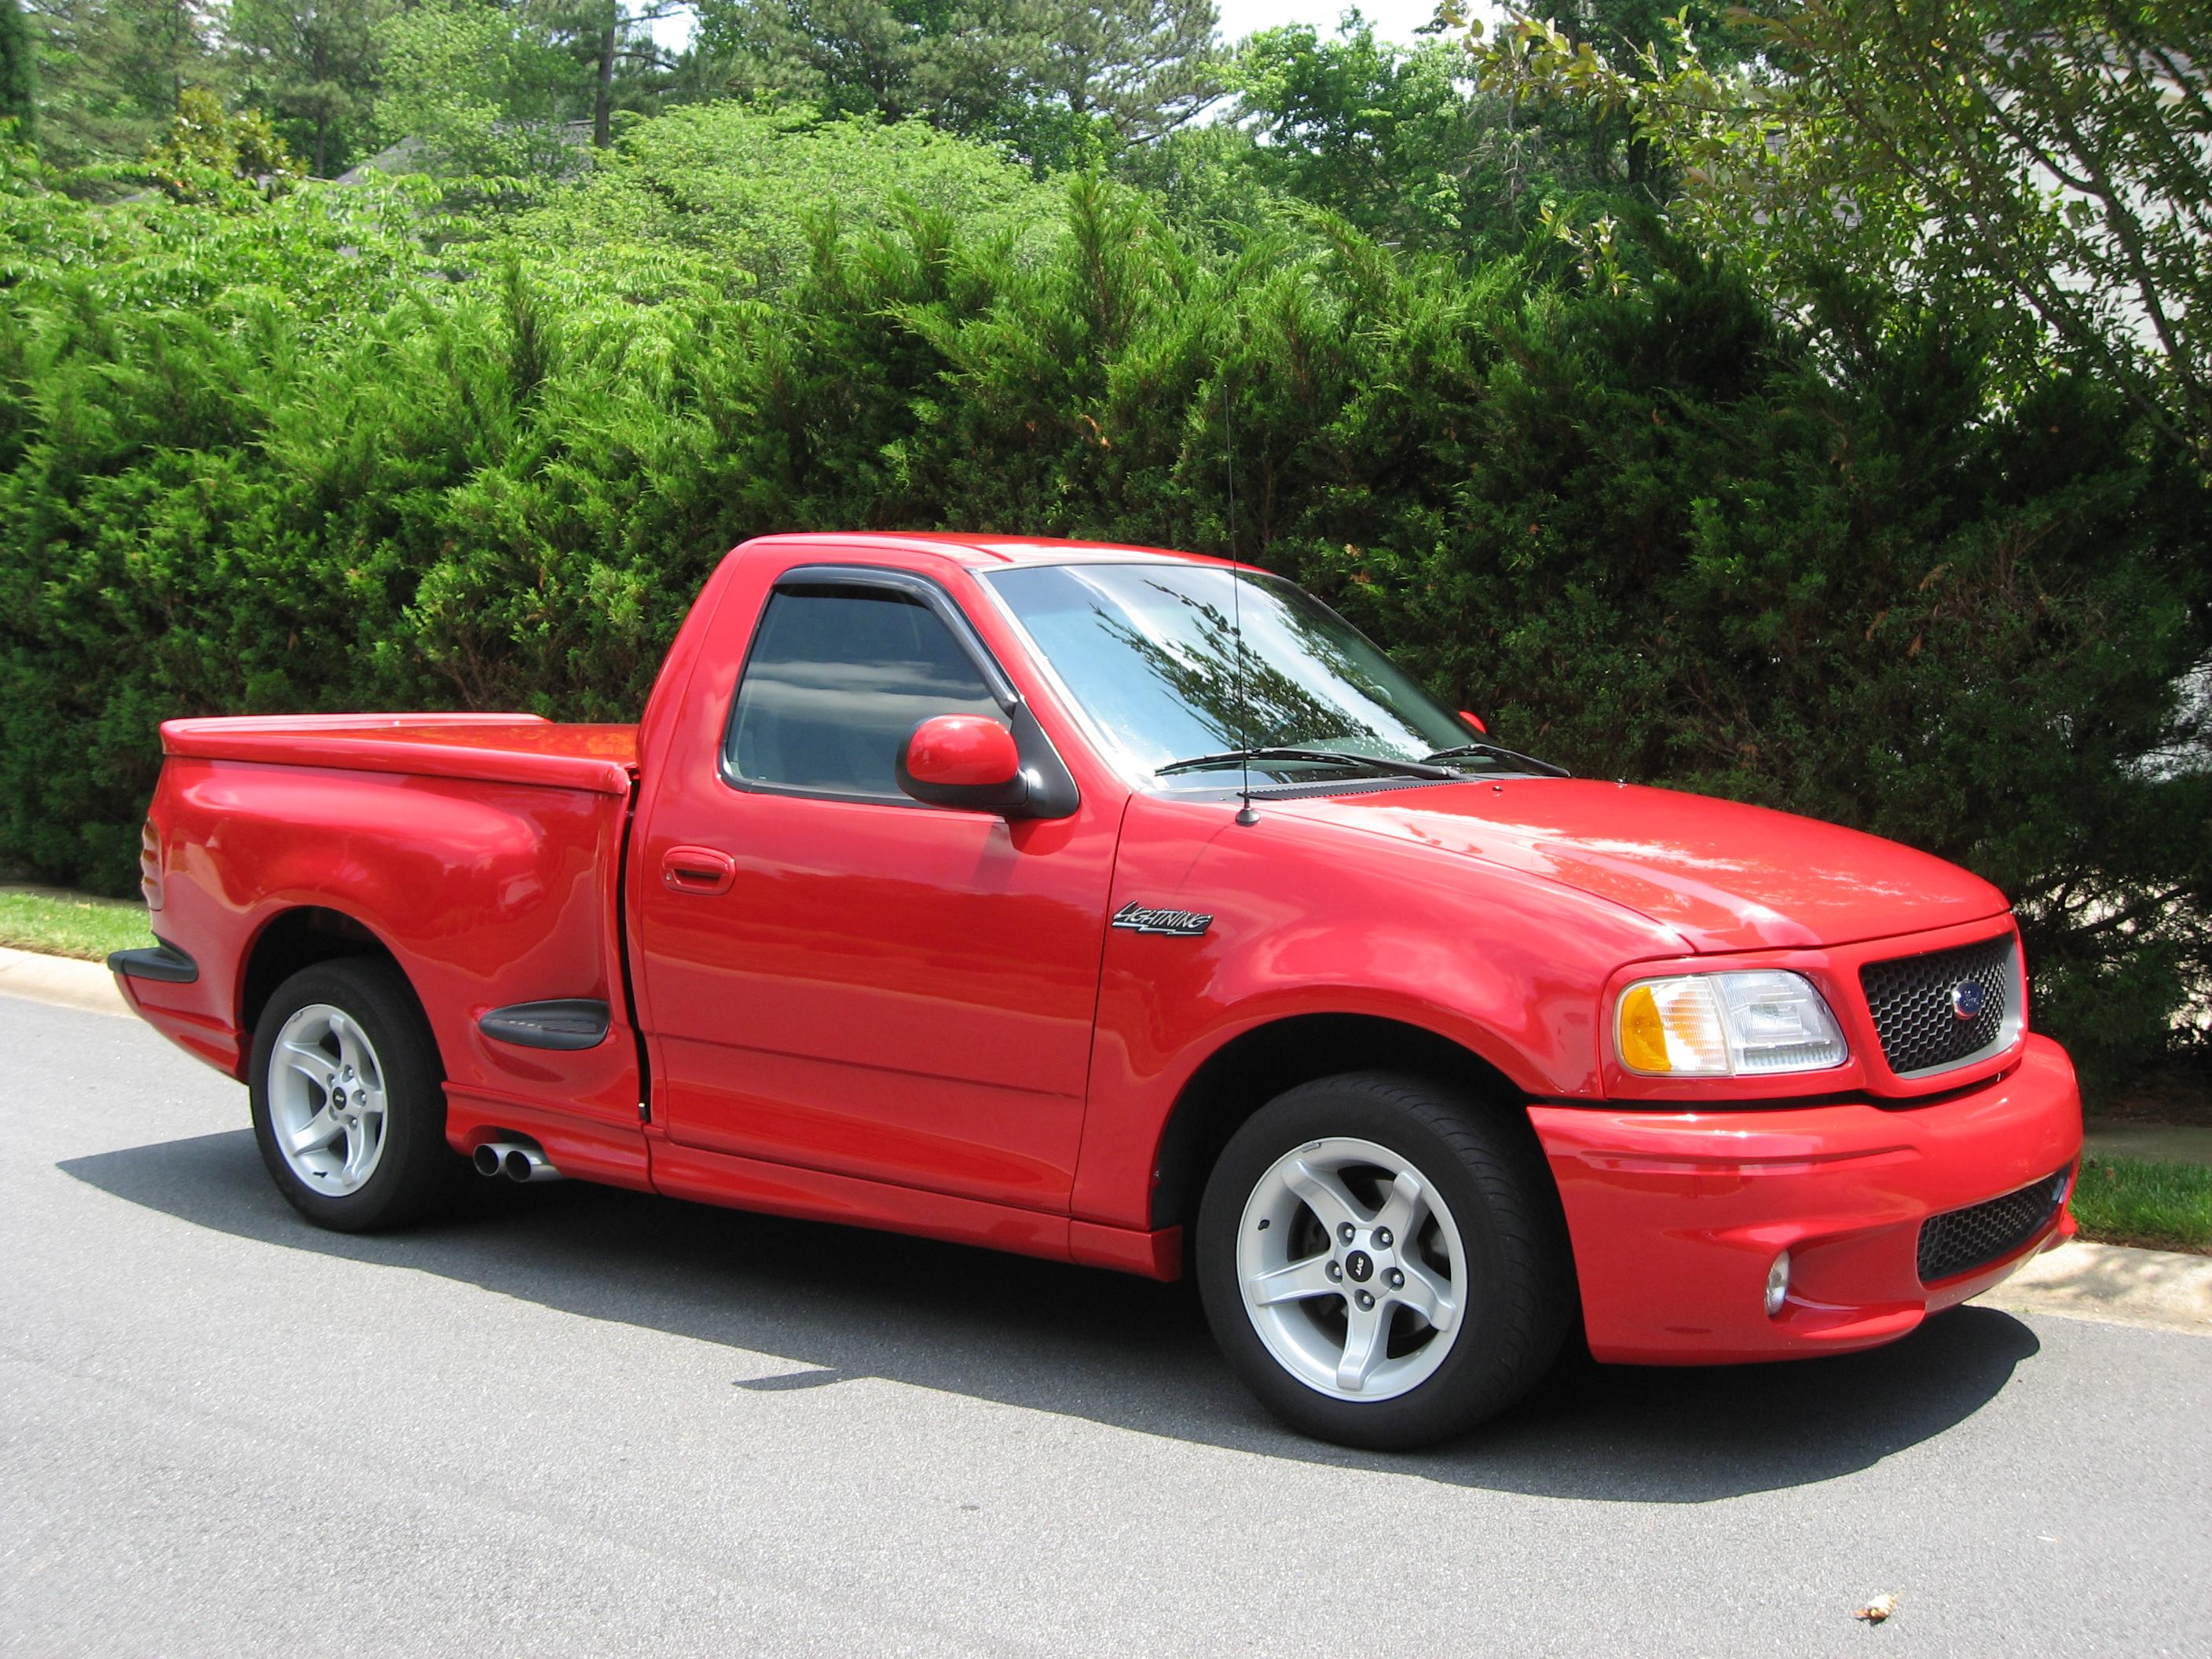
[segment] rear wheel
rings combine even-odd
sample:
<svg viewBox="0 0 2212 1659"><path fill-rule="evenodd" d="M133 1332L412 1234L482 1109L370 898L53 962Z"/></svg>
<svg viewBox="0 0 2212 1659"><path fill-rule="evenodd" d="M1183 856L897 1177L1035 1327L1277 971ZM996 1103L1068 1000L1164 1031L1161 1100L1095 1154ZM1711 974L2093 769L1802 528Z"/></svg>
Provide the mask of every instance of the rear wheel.
<svg viewBox="0 0 2212 1659"><path fill-rule="evenodd" d="M432 1035L404 977L389 963L363 957L315 963L287 980L270 998L256 1028L250 1074L253 1127L265 1165L280 1192L308 1219L337 1231L362 1232L404 1226L438 1208L459 1188L468 1165L446 1146L442 1071Z"/></svg>
<svg viewBox="0 0 2212 1659"><path fill-rule="evenodd" d="M1550 1181L1530 1148L1472 1102L1420 1079L1357 1073L1309 1083L1277 1097L1237 1131L1215 1165L1201 1205L1196 1244L1198 1279L1212 1326L1231 1364L1261 1401L1293 1426L1322 1438L1370 1449L1409 1449L1460 1433L1522 1396L1553 1362L1573 1317L1571 1268Z"/></svg>

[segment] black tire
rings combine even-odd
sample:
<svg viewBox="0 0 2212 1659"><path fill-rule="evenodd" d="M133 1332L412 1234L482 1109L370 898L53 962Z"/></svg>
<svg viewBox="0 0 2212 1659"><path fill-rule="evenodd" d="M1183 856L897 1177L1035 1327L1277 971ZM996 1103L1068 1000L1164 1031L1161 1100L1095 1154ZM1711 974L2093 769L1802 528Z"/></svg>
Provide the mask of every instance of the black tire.
<svg viewBox="0 0 2212 1659"><path fill-rule="evenodd" d="M308 1220L328 1230L352 1233L389 1231L414 1224L444 1208L465 1187L470 1165L447 1145L443 1071L434 1036L411 988L397 966L380 957L349 957L312 964L283 982L272 995L257 1024L249 1072L252 1124L263 1159L279 1192ZM362 1028L383 1073L382 1143L374 1169L357 1188L343 1194L318 1189L295 1170L277 1144L270 1085L271 1062L279 1035L294 1015L319 1004L333 1007Z"/></svg>
<svg viewBox="0 0 2212 1659"><path fill-rule="evenodd" d="M1463 1433L1523 1396L1552 1367L1577 1315L1572 1261L1555 1188L1530 1136L1499 1107L1489 1108L1422 1078L1360 1072L1308 1082L1278 1097L1240 1127L1215 1163L1201 1202L1194 1244L1196 1277L1212 1332L1233 1370L1260 1401L1289 1425L1318 1438L1360 1449L1393 1450L1422 1447ZM1256 1329L1239 1284L1238 1245L1248 1201L1277 1162L1296 1150L1335 1138L1373 1142L1404 1160L1443 1198L1458 1227L1468 1270L1455 1335L1432 1374L1393 1398L1363 1401L1320 1391L1279 1361ZM1298 1305L1335 1312L1326 1298Z"/></svg>

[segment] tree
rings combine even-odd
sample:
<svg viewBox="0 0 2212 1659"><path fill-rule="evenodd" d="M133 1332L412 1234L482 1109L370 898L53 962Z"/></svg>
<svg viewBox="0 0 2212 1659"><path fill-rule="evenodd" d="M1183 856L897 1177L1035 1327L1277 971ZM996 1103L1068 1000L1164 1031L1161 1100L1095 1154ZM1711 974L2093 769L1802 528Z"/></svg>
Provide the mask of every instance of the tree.
<svg viewBox="0 0 2212 1659"><path fill-rule="evenodd" d="M37 108L36 46L20 0L0 0L0 120L14 120L15 138L28 143L35 138Z"/></svg>
<svg viewBox="0 0 2212 1659"><path fill-rule="evenodd" d="M961 101L968 90L953 85L961 57L954 39L967 19L945 0L700 0L694 52L723 66L722 75L739 90L786 90L805 97L830 113L867 113L894 121Z"/></svg>
<svg viewBox="0 0 2212 1659"><path fill-rule="evenodd" d="M1038 165L1065 165L1109 146L1150 142L1186 123L1219 91L1213 0L1110 0L1083 6L1060 0L701 0L696 51L716 64L731 90L793 92L833 113L868 113L890 121L920 116L948 131L1006 142Z"/></svg>
<svg viewBox="0 0 2212 1659"><path fill-rule="evenodd" d="M1249 163L1272 186L1339 215L1369 234L1401 247L1507 251L1523 242L1533 205L1555 188L1578 189L1595 184L1588 171L1540 125L1515 119L1502 97L1477 93L1468 79L1464 52L1438 41L1408 52L1376 39L1371 26L1352 13L1332 40L1302 25L1261 31L1242 43L1229 71L1237 124L1261 141L1249 151Z"/></svg>
<svg viewBox="0 0 2212 1659"><path fill-rule="evenodd" d="M1628 112L1642 137L1669 157L1681 180L1673 215L1711 246L1730 249L1777 295L1796 304L1838 272L1940 306L1993 298L2017 324L1993 345L2024 377L2055 350L2121 390L2152 427L2212 471L2212 9L2192 0L1806 0L1755 20L1762 60L1730 70L1708 63L1687 26L1675 26L1664 52L1646 51L1634 73L1546 23L1524 18L1475 55L1488 85Z"/></svg>
<svg viewBox="0 0 2212 1659"><path fill-rule="evenodd" d="M40 37L41 153L50 163L65 170L100 163L135 162L163 136L186 86L222 87L226 69L216 49L217 20L208 0L26 0Z"/></svg>
<svg viewBox="0 0 2212 1659"><path fill-rule="evenodd" d="M242 183L274 192L298 176L302 169L264 114L256 111L228 112L217 95L203 88L186 88L179 99L179 108L164 140L148 153L145 164L166 194L180 202L216 201L229 194L226 186Z"/></svg>
<svg viewBox="0 0 2212 1659"><path fill-rule="evenodd" d="M377 125L388 141L412 141L428 168L489 178L547 178L574 170L576 149L562 125L581 109L580 78L576 60L538 17L470 0L419 0L419 3L385 16L374 32L384 64L383 86L374 107Z"/></svg>
<svg viewBox="0 0 2212 1659"><path fill-rule="evenodd" d="M611 116L618 94L618 74L625 65L661 71L673 69L673 60L653 42L650 25L684 9L684 0L663 0L633 9L623 0L591 0L574 32L588 51L591 69L592 143L602 150L612 143Z"/></svg>
<svg viewBox="0 0 2212 1659"><path fill-rule="evenodd" d="M1000 28L1013 48L1010 66L1017 98L1034 107L1065 112L1077 122L1102 118L1122 143L1146 143L1187 123L1223 91L1214 0L1108 0L1108 3L1072 4L1066 0L1012 0Z"/></svg>
<svg viewBox="0 0 2212 1659"><path fill-rule="evenodd" d="M231 0L227 27L245 96L274 112L279 129L292 146L305 152L310 172L326 178L347 167L368 141L382 64L375 27L392 9L393 0Z"/></svg>
<svg viewBox="0 0 2212 1659"><path fill-rule="evenodd" d="M633 127L574 185L517 216L504 228L535 262L588 264L615 291L666 293L693 279L711 289L781 297L809 270L824 223L848 235L890 229L916 214L954 217L979 235L995 230L1017 239L1050 222L1057 193L994 149L963 141L918 121L884 124L860 115L828 120L804 107L765 109L724 99L682 107Z"/></svg>

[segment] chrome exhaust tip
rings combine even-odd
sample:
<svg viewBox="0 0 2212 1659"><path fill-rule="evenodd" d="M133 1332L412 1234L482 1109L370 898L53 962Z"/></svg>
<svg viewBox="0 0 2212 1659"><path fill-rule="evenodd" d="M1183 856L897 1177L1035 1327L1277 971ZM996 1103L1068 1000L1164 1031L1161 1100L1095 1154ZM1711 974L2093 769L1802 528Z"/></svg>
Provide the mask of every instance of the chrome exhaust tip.
<svg viewBox="0 0 2212 1659"><path fill-rule="evenodd" d="M491 1141L480 1144L472 1153L472 1163L477 1172L488 1177L502 1175L521 1184L564 1179L562 1174L538 1148L510 1141Z"/></svg>
<svg viewBox="0 0 2212 1659"><path fill-rule="evenodd" d="M504 1152L503 1172L512 1180L520 1183L556 1181L563 1178L562 1173L535 1147L511 1146Z"/></svg>

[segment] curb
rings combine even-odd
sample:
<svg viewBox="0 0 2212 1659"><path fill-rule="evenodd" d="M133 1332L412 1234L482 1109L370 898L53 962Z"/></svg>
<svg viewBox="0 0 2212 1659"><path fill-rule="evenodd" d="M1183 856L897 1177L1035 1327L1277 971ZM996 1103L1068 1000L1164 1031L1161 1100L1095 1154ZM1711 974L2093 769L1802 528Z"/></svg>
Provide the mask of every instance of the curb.
<svg viewBox="0 0 2212 1659"><path fill-rule="evenodd" d="M132 1012L109 971L100 963L0 947L0 994L88 1012L128 1017Z"/></svg>
<svg viewBox="0 0 2212 1659"><path fill-rule="evenodd" d="M2076 1239L2033 1257L2006 1281L1972 1300L2005 1311L2051 1315L2212 1337L2212 1257L2096 1243Z"/></svg>

